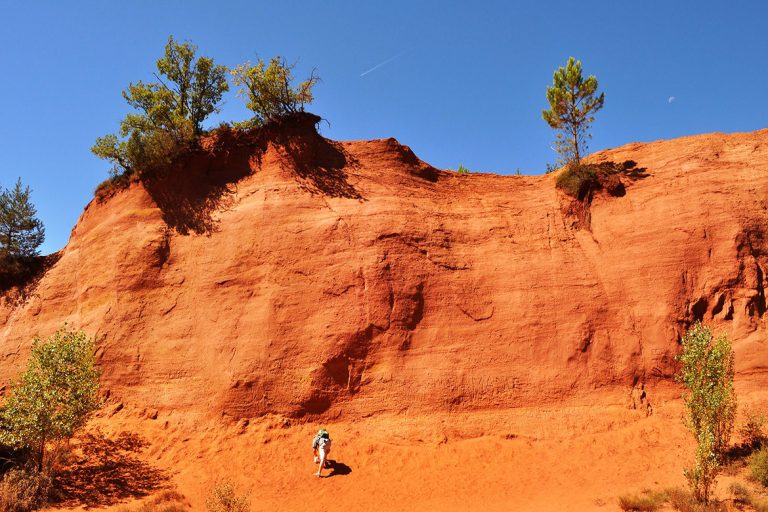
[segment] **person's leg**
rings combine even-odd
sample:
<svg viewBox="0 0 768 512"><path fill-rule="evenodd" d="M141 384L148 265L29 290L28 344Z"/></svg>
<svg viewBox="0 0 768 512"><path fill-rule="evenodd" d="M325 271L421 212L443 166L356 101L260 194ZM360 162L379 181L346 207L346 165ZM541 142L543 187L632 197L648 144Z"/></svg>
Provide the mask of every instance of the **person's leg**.
<svg viewBox="0 0 768 512"><path fill-rule="evenodd" d="M320 459L317 473L315 473L316 476L321 477L321 473L326 461L326 451L322 446L319 450L320 455Z"/></svg>

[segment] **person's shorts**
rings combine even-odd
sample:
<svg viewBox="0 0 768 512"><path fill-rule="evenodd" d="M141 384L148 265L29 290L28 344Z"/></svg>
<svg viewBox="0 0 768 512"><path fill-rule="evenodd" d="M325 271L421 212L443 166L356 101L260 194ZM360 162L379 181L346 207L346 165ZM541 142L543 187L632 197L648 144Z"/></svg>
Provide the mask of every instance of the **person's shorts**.
<svg viewBox="0 0 768 512"><path fill-rule="evenodd" d="M326 443L318 448L318 452L321 459L325 459L328 454L330 453L330 447L331 449L330 443Z"/></svg>

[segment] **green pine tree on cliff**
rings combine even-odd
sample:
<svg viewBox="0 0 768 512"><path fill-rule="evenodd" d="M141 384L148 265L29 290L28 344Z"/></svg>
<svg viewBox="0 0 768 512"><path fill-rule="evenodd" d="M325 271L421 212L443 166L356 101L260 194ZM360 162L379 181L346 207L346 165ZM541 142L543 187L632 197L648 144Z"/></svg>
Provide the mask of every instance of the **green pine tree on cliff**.
<svg viewBox="0 0 768 512"><path fill-rule="evenodd" d="M0 260L8 258L17 259L25 259L39 255L39 247L45 240L45 231L42 222L36 217L37 211L30 199L31 190L28 186L24 187L19 179L13 189L5 190L0 189Z"/></svg>
<svg viewBox="0 0 768 512"><path fill-rule="evenodd" d="M586 149L586 142L590 137L589 128L594 119L594 114L604 106L604 93L597 94L598 83L595 76L591 75L585 80L582 74L581 62L570 57L565 67L561 67L554 72L553 85L547 88L546 94L550 109L542 112L543 119L553 128L559 131L556 140L556 149L560 155L562 164L579 163L582 156Z"/></svg>

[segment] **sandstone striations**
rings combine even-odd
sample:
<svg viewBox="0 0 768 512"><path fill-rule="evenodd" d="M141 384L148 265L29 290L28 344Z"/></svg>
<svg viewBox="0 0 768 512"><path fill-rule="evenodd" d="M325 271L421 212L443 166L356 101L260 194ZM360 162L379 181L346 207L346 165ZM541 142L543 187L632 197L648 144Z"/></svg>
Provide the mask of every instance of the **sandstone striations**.
<svg viewBox="0 0 768 512"><path fill-rule="evenodd" d="M311 117L302 124L277 128L268 138L224 133L204 141L204 149L167 175L128 188L87 207L58 260L22 299L0 305L0 375L5 382L25 363L33 335L51 333L66 321L96 336L105 389L125 404L192 417L250 418L267 414L356 418L378 413L459 411L530 406L617 387L670 379L681 333L694 321L704 320L734 339L739 375L762 375L768 365L765 287L768 270L768 130L730 135L714 134L628 146L591 155L594 162L637 162L634 168L621 174L622 194L596 193L586 211L588 222L576 222L570 200L554 187L554 175L527 177L453 173L432 168L395 140L333 142L316 135Z"/></svg>

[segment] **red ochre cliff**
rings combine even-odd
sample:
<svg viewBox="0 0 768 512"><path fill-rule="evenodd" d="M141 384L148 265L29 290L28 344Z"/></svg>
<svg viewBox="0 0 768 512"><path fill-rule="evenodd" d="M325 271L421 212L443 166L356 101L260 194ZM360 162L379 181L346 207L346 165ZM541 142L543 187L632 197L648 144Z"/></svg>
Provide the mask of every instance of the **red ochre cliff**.
<svg viewBox="0 0 768 512"><path fill-rule="evenodd" d="M432 168L395 140L332 142L298 125L265 142L234 134L204 141L205 149L167 177L142 185L138 183L86 208L59 259L21 303L8 301L0 310L1 376L11 377L25 361L33 335L50 333L66 321L96 336L104 387L121 400L156 409L241 418L273 413L362 416L380 412L505 408L550 402L599 388L670 378L680 335L697 318L728 334L735 343L739 374L763 371L767 363L765 286L768 269L768 130L730 135L713 134L628 146L593 154L590 161L636 161L636 168L623 174L624 195L595 194L586 226L565 213L569 199L554 187L555 174L532 177L453 173Z"/></svg>

